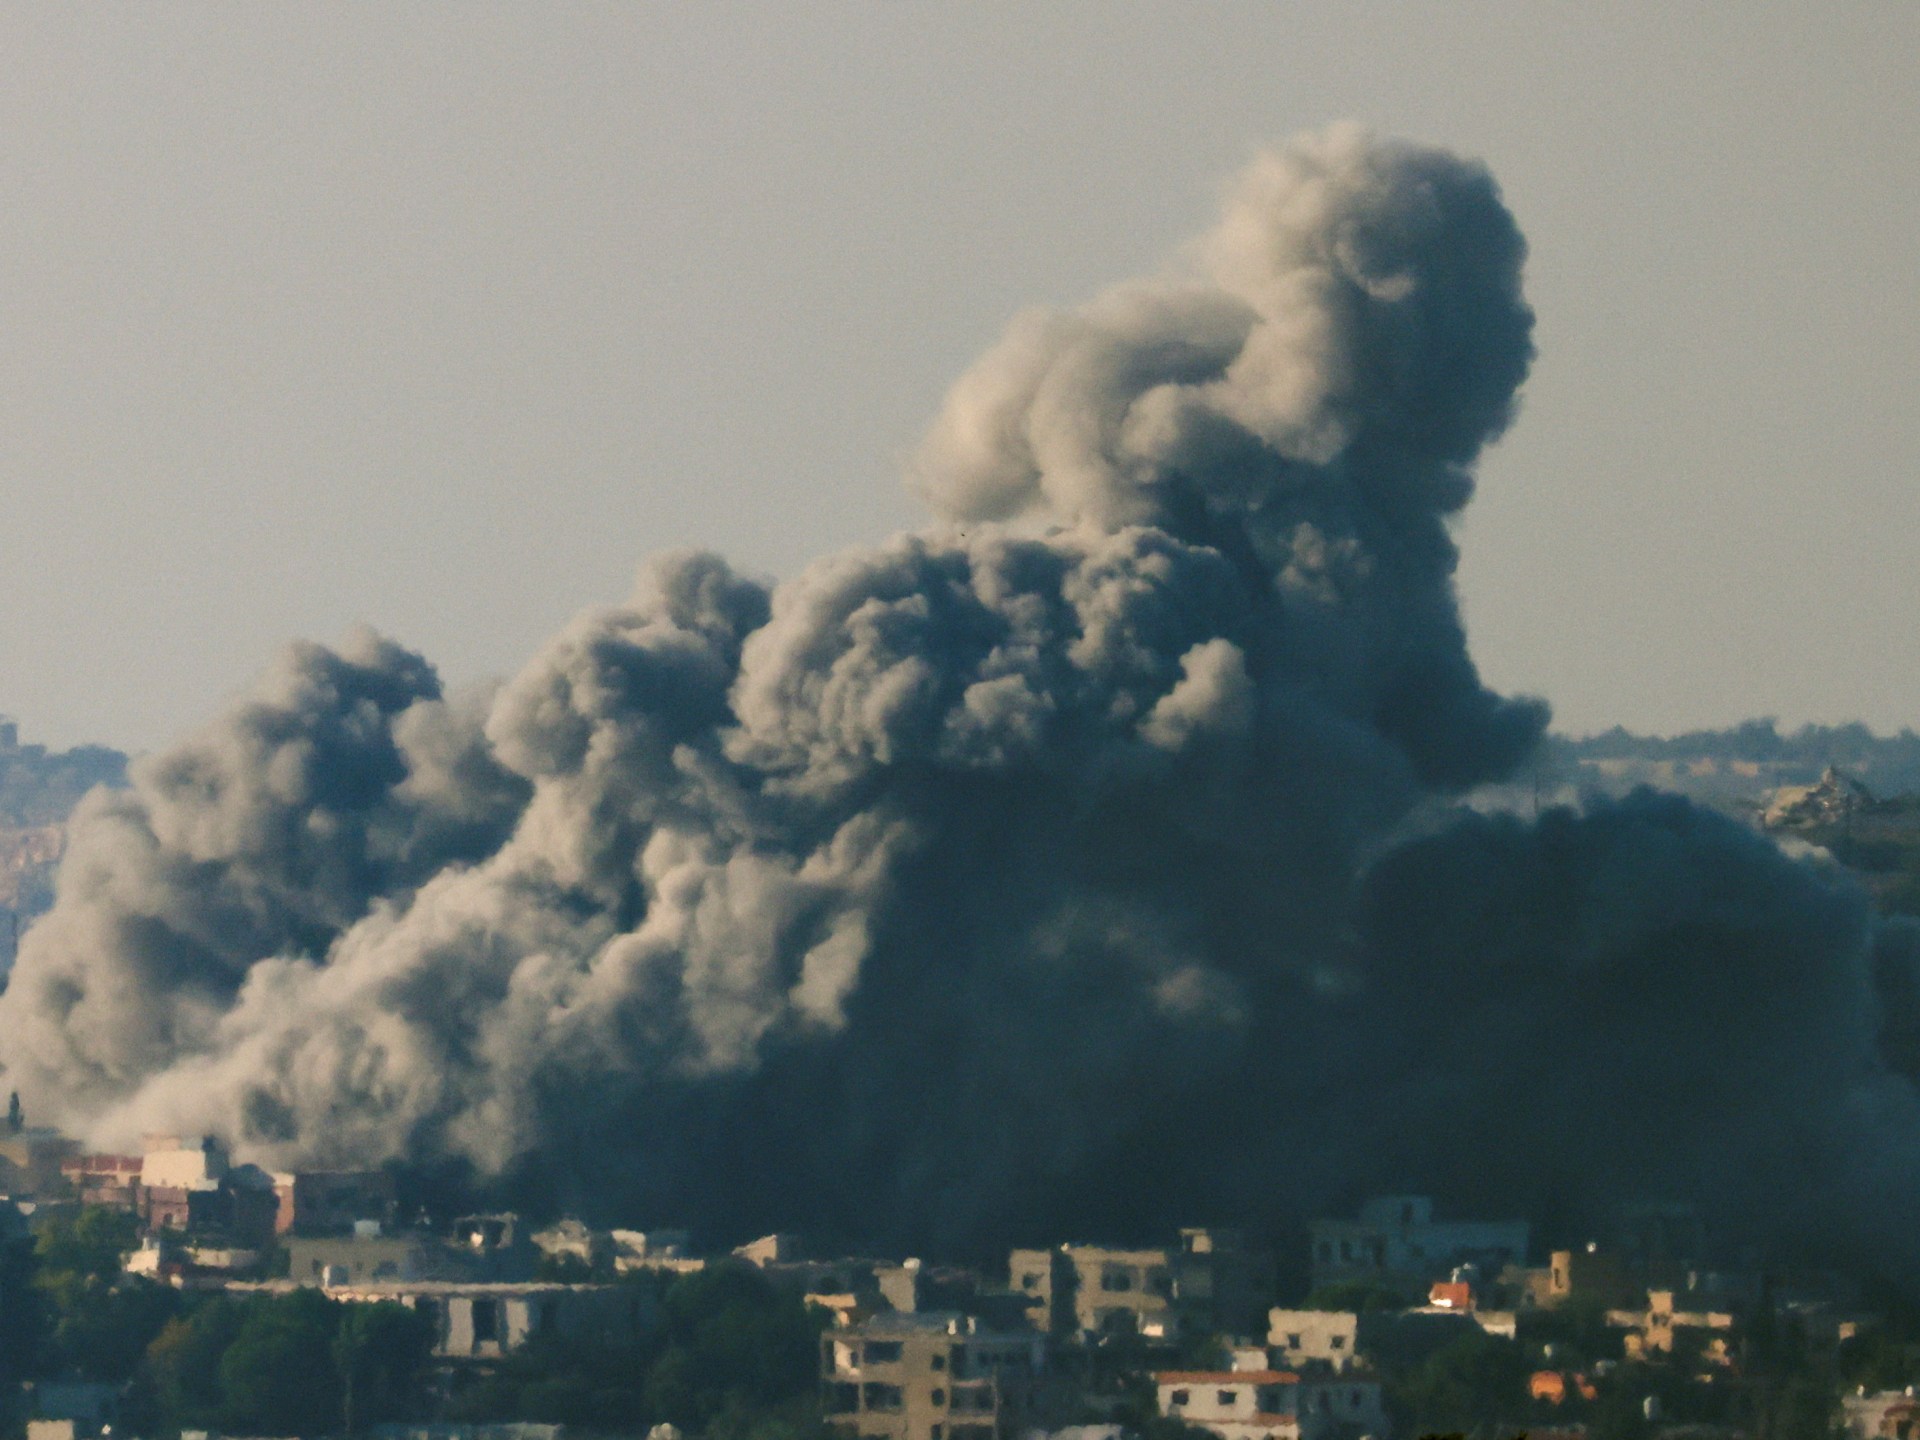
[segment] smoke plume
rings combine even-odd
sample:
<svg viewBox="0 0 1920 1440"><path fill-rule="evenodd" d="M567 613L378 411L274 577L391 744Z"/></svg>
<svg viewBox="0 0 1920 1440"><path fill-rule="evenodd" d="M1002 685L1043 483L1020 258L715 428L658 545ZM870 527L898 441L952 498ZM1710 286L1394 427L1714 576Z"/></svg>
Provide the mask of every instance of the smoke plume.
<svg viewBox="0 0 1920 1440"><path fill-rule="evenodd" d="M768 587L704 553L655 560L626 604L583 615L497 693L447 698L424 659L379 638L292 649L246 703L82 809L53 910L27 937L0 1007L0 1061L31 1109L118 1145L149 1129L215 1131L277 1165L452 1159L598 1212L725 1231L810 1224L945 1245L1157 1229L1191 1217L1263 1220L1396 1183L1511 1209L1678 1197L1773 1225L1834 1216L1867 1185L1890 1206L1916 1199L1914 1086L1879 1059L1886 996L1912 995L1912 945L1879 948L1860 897L1729 820L1650 794L1528 822L1456 808L1451 797L1513 773L1543 732L1545 706L1491 694L1474 671L1454 594L1451 520L1471 498L1475 457L1508 424L1533 352L1520 232L1482 166L1340 128L1260 159L1231 188L1221 220L1164 276L1120 286L1075 311L1026 313L954 388L912 467L934 523Z"/></svg>

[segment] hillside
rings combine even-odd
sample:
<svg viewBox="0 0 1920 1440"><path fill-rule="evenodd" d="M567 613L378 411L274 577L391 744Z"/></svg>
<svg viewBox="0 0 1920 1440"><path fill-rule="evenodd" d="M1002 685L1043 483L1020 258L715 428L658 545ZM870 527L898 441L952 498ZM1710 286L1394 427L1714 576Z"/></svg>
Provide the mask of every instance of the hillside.
<svg viewBox="0 0 1920 1440"><path fill-rule="evenodd" d="M10 965L17 931L51 904L53 876L65 842L65 820L82 795L97 785L118 786L126 783L127 756L109 748L89 745L54 752L41 745L21 745L15 723L0 719L0 962Z"/></svg>

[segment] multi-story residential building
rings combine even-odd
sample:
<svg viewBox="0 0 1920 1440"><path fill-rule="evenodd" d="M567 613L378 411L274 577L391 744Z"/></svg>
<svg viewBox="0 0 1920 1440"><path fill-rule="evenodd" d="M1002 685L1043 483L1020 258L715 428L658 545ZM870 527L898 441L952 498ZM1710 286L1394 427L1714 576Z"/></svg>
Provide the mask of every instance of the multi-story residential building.
<svg viewBox="0 0 1920 1440"><path fill-rule="evenodd" d="M10 1124L0 1128L0 1193L16 1199L25 1198L49 1199L63 1196L67 1192L62 1165L79 1151L79 1145L52 1128Z"/></svg>
<svg viewBox="0 0 1920 1440"><path fill-rule="evenodd" d="M952 1313L884 1314L853 1326L826 1332L821 1341L822 1404L826 1422L848 1437L870 1437L874 1440L1008 1440L1026 1416L1044 1361L1044 1339L1033 1333L990 1332L969 1317Z"/></svg>
<svg viewBox="0 0 1920 1440"><path fill-rule="evenodd" d="M1734 1361L1731 1345L1736 1316L1726 1296L1711 1292L1680 1292L1658 1289L1649 1291L1646 1310L1617 1310L1608 1312L1608 1323L1627 1330L1623 1346L1629 1360L1674 1355L1677 1337L1683 1337L1704 1364L1723 1368Z"/></svg>
<svg viewBox="0 0 1920 1440"><path fill-rule="evenodd" d="M1416 1196L1386 1196L1367 1200L1356 1220L1321 1220L1311 1225L1311 1272L1314 1288L1344 1280L1369 1280L1408 1291L1410 1297L1424 1295L1431 1280L1444 1277L1457 1266L1476 1265L1487 1275L1497 1275L1505 1266L1525 1262L1530 1230L1525 1221L1479 1222L1436 1222L1431 1198Z"/></svg>
<svg viewBox="0 0 1920 1440"><path fill-rule="evenodd" d="M398 1303L432 1319L437 1357L448 1361L488 1361L510 1354L537 1337L553 1335L580 1339L621 1339L644 1333L657 1320L652 1294L641 1287L608 1284L447 1282L427 1280L345 1285L328 1288L330 1299L356 1303ZM285 1280L259 1285L229 1285L229 1292L282 1291L289 1288Z"/></svg>
<svg viewBox="0 0 1920 1440"><path fill-rule="evenodd" d="M1128 1249L1068 1244L1049 1250L1014 1250L1010 1256L1011 1287L1027 1297L1032 1324L1049 1334L1060 1338L1131 1334L1166 1339L1175 1334L1173 1258L1166 1249Z"/></svg>
<svg viewBox="0 0 1920 1440"><path fill-rule="evenodd" d="M1289 1369L1345 1372L1359 1363L1359 1314L1347 1311L1295 1310L1274 1307L1269 1313L1268 1344L1275 1359Z"/></svg>
<svg viewBox="0 0 1920 1440"><path fill-rule="evenodd" d="M1183 1328L1193 1334L1255 1337L1261 1332L1266 1312L1274 1297L1277 1281L1272 1253L1249 1246L1239 1230L1191 1228L1180 1230L1180 1244L1173 1258L1175 1308Z"/></svg>
<svg viewBox="0 0 1920 1440"><path fill-rule="evenodd" d="M1904 1390L1862 1392L1842 1397L1842 1429L1849 1440L1920 1440L1920 1402L1911 1387Z"/></svg>
<svg viewBox="0 0 1920 1440"><path fill-rule="evenodd" d="M111 1154L76 1154L61 1160L60 1169L65 1182L80 1204L138 1213L143 1157Z"/></svg>
<svg viewBox="0 0 1920 1440"><path fill-rule="evenodd" d="M1384 1436L1389 1424L1378 1382L1352 1377L1310 1379L1289 1371L1263 1370L1161 1372L1154 1376L1159 1413L1228 1440L1339 1440L1343 1437Z"/></svg>
<svg viewBox="0 0 1920 1440"><path fill-rule="evenodd" d="M357 1223L371 1221L386 1227L394 1222L395 1192L392 1176L378 1171L326 1171L322 1172L281 1172L271 1175L277 1203L275 1230L280 1235L316 1236L351 1233Z"/></svg>
<svg viewBox="0 0 1920 1440"><path fill-rule="evenodd" d="M1184 1330L1200 1334L1250 1335L1259 1333L1275 1285L1272 1255L1248 1247L1237 1231L1189 1229L1181 1231L1178 1248L1127 1249L1069 1244L1050 1250L1014 1250L1009 1259L1011 1289L1025 1297L1032 1323L1055 1337L1131 1335L1168 1340Z"/></svg>

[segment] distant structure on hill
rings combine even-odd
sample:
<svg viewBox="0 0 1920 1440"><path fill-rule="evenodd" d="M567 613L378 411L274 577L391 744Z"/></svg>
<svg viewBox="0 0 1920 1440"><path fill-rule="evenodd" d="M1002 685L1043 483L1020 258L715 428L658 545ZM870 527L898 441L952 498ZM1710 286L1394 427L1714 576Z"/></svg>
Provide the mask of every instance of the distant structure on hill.
<svg viewBox="0 0 1920 1440"><path fill-rule="evenodd" d="M120 787L126 784L127 756L102 746L83 746L65 751L49 751L45 746L20 744L17 722L0 715L0 974L11 967L20 931L51 905L53 877L66 844L65 820L81 797L96 786Z"/></svg>

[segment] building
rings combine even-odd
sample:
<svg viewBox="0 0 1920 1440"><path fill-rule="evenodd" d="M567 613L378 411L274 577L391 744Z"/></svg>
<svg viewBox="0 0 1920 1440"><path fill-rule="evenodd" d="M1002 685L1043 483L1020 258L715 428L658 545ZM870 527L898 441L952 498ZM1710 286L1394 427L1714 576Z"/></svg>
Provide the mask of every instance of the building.
<svg viewBox="0 0 1920 1440"><path fill-rule="evenodd" d="M1190 1228L1179 1231L1180 1245L1173 1258L1174 1306L1182 1326L1191 1334L1253 1336L1260 1334L1278 1285L1273 1254L1249 1246L1239 1230Z"/></svg>
<svg viewBox="0 0 1920 1440"><path fill-rule="evenodd" d="M391 1228L395 1217L396 1198L392 1177L380 1171L313 1171L305 1172L276 1172L271 1177L277 1204L275 1230L278 1235L316 1236L350 1234L360 1222L376 1222L383 1228Z"/></svg>
<svg viewBox="0 0 1920 1440"><path fill-rule="evenodd" d="M1920 1399L1916 1399L1913 1386L1903 1390L1858 1393L1842 1397L1842 1428L1850 1440L1920 1440Z"/></svg>
<svg viewBox="0 0 1920 1440"><path fill-rule="evenodd" d="M1211 1432L1222 1440L1341 1440L1345 1437L1383 1436L1389 1424L1378 1382L1351 1377L1310 1380L1288 1370L1176 1371L1154 1375L1159 1414Z"/></svg>
<svg viewBox="0 0 1920 1440"><path fill-rule="evenodd" d="M1178 1248L1125 1249L1071 1244L1048 1250L1012 1250L1009 1260L1010 1289L1022 1299L1032 1325L1055 1337L1088 1339L1125 1334L1167 1340L1181 1333L1251 1336L1259 1334L1276 1285L1272 1254L1248 1246L1239 1231L1190 1227L1181 1231Z"/></svg>
<svg viewBox="0 0 1920 1440"><path fill-rule="evenodd" d="M0 1127L0 1193L13 1198L60 1199L68 1193L63 1172L64 1162L78 1153L79 1145L51 1128L9 1124Z"/></svg>
<svg viewBox="0 0 1920 1440"><path fill-rule="evenodd" d="M1622 1254L1611 1248L1591 1243L1582 1248L1550 1252L1545 1291L1535 1297L1544 1306L1556 1307L1570 1303L1592 1304L1610 1307L1621 1307L1633 1304L1644 1294L1644 1280L1636 1284L1632 1268Z"/></svg>
<svg viewBox="0 0 1920 1440"><path fill-rule="evenodd" d="M545 1260L553 1262L574 1262L591 1270L610 1265L613 1257L613 1241L609 1233L595 1230L576 1219L564 1218L550 1227L531 1236L532 1243Z"/></svg>
<svg viewBox="0 0 1920 1440"><path fill-rule="evenodd" d="M1321 1220L1311 1224L1311 1284L1316 1288L1344 1281L1363 1280L1406 1291L1409 1297L1425 1295L1429 1284L1460 1266L1475 1265L1485 1274L1499 1274L1505 1266L1525 1263L1530 1229L1525 1221L1479 1222L1435 1221L1431 1198L1419 1196L1384 1196L1367 1200L1355 1220Z"/></svg>
<svg viewBox="0 0 1920 1440"><path fill-rule="evenodd" d="M340 1237L289 1237L283 1242L288 1258L288 1277L295 1285L325 1287L361 1287L382 1283L478 1279L472 1259L436 1237L417 1233L383 1234L370 1228L356 1235Z"/></svg>
<svg viewBox="0 0 1920 1440"><path fill-rule="evenodd" d="M74 1154L61 1161L60 1170L67 1189L80 1204L138 1214L143 1157L111 1154Z"/></svg>
<svg viewBox="0 0 1920 1440"><path fill-rule="evenodd" d="M1501 1334L1510 1338L1515 1331L1512 1313L1429 1307L1397 1311L1383 1310L1365 1312L1274 1309L1269 1312L1268 1346L1275 1364L1313 1378L1376 1365L1413 1366L1453 1342L1477 1333Z"/></svg>
<svg viewBox="0 0 1920 1440"><path fill-rule="evenodd" d="M1276 1362L1288 1369L1345 1372L1360 1363L1359 1348L1360 1317L1356 1312L1276 1309L1269 1310L1268 1344Z"/></svg>
<svg viewBox="0 0 1920 1440"><path fill-rule="evenodd" d="M475 1283L419 1281L331 1287L328 1294L335 1300L364 1303L396 1302L431 1318L436 1332L435 1356L445 1361L483 1361L501 1358L539 1337L622 1339L645 1333L657 1318L650 1293L636 1286L556 1283Z"/></svg>
<svg viewBox="0 0 1920 1440"><path fill-rule="evenodd" d="M143 1229L150 1233L173 1232L218 1237L241 1247L259 1249L271 1243L279 1204L270 1175L253 1165L232 1166L224 1147L211 1135L191 1145L172 1135L147 1136L138 1184L137 1212Z"/></svg>
<svg viewBox="0 0 1920 1440"><path fill-rule="evenodd" d="M1696 1353L1701 1363L1721 1368L1733 1364L1731 1344L1736 1317L1724 1296L1709 1292L1680 1292L1662 1289L1649 1291L1645 1311L1619 1310L1608 1312L1608 1323L1627 1330L1623 1346L1628 1360L1674 1356L1677 1344L1682 1353Z"/></svg>
<svg viewBox="0 0 1920 1440"><path fill-rule="evenodd" d="M1089 1245L1062 1245L1052 1250L1013 1250L1009 1259L1010 1286L1024 1297L1033 1326L1056 1338L1133 1335L1169 1339L1177 1333L1173 1256L1165 1249L1121 1249Z"/></svg>
<svg viewBox="0 0 1920 1440"><path fill-rule="evenodd" d="M991 1331L959 1314L880 1314L858 1325L829 1331L821 1338L821 1389L823 1417L835 1430L848 1437L880 1437L884 1440L1007 1440L1019 1430L1030 1409L1036 1383L1044 1367L1044 1340L1032 1333Z"/></svg>

